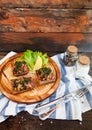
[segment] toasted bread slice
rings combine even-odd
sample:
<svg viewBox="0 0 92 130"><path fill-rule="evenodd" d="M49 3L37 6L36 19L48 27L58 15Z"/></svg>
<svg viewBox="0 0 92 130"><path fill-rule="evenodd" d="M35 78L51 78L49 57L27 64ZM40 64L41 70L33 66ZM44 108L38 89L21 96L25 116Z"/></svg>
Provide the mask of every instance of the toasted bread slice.
<svg viewBox="0 0 92 130"><path fill-rule="evenodd" d="M54 82L55 82L56 78L56 74L54 69L52 65L50 64L48 64L48 65L44 67L39 69L40 70L36 70L36 73L38 81L40 85L47 84Z"/></svg>
<svg viewBox="0 0 92 130"><path fill-rule="evenodd" d="M13 67L13 74L16 76L21 76L26 74L30 71L29 70L28 66L25 61L14 61L16 62L12 65Z"/></svg>
<svg viewBox="0 0 92 130"><path fill-rule="evenodd" d="M27 77L22 76L24 77L19 77L15 79L13 79L11 80L11 84L13 91L14 94L22 93L23 92L33 89L36 85L32 78L33 77L29 77L25 76Z"/></svg>

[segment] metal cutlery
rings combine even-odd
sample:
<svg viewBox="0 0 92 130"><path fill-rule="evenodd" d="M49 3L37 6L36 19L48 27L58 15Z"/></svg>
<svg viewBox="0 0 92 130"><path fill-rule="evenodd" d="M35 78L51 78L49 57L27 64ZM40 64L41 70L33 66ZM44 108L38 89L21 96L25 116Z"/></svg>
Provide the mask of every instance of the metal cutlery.
<svg viewBox="0 0 92 130"><path fill-rule="evenodd" d="M66 103L72 99L80 98L80 97L84 96L87 91L88 93L88 87L84 87L86 88L83 88L77 91L76 94L73 95L69 98L65 100L64 99L64 103ZM43 113L39 114L39 118L42 120L46 120L59 106L59 104L56 104L56 105L47 111Z"/></svg>
<svg viewBox="0 0 92 130"><path fill-rule="evenodd" d="M58 98L53 101L49 103L43 104L45 105L39 106L39 107L34 109L34 111L40 112L41 111L46 108L51 107L49 106L56 105L47 111L40 114L39 113L39 118L42 120L44 120L48 118L57 108L59 105L59 103L63 102L66 103L71 100L74 99L80 98L80 97L84 96L84 95L89 89L91 85L92 87L92 83L89 84L84 86L82 86L84 87L80 89L72 92L68 94Z"/></svg>

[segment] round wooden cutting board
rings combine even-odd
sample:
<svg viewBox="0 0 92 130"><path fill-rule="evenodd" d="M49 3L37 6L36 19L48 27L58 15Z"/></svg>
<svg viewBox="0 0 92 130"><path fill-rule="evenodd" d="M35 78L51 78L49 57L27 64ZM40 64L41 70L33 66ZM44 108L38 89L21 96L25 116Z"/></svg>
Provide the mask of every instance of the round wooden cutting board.
<svg viewBox="0 0 92 130"><path fill-rule="evenodd" d="M40 101L41 101L46 98L50 96L50 95L54 93L58 86L60 81L60 73L59 69L57 65L52 59L48 57L48 66L51 66L56 77L55 80L55 82L50 83L42 85L39 85L35 87L31 90L21 93L17 94L13 94L13 90L11 89L11 85L10 80L12 79L13 73L11 68L11 64L15 61L13 60L17 60L15 59L19 57L24 53L18 53L20 54L16 54L13 56L4 61L0 66L0 91L7 97L11 100L16 101L14 102L25 103L34 103Z"/></svg>

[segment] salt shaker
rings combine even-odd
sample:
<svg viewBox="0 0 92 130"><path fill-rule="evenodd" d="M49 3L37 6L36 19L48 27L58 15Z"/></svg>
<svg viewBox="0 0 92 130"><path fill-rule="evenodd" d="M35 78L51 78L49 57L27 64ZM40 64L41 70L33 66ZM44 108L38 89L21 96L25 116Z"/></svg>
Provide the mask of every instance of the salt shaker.
<svg viewBox="0 0 92 130"><path fill-rule="evenodd" d="M68 47L64 55L63 60L64 64L68 66L72 66L75 65L76 62L78 58L78 48L76 46L72 45L68 46Z"/></svg>
<svg viewBox="0 0 92 130"><path fill-rule="evenodd" d="M76 73L80 75L80 74L83 75L87 75L89 73L90 67L90 60L88 56L82 55L81 55L76 63Z"/></svg>

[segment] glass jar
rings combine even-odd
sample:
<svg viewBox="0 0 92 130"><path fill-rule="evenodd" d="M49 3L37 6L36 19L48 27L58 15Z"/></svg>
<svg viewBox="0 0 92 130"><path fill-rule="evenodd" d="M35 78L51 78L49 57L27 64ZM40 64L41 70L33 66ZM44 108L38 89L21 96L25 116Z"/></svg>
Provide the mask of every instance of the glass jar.
<svg viewBox="0 0 92 130"><path fill-rule="evenodd" d="M82 74L80 75L85 75L89 73L90 67L90 61L89 57L88 57L84 55L82 55L82 57L81 55L76 63L76 74L80 74L78 75Z"/></svg>
<svg viewBox="0 0 92 130"><path fill-rule="evenodd" d="M68 46L68 47L64 55L63 60L64 64L68 66L72 66L75 65L75 64L78 59L78 48L75 46L72 45Z"/></svg>

